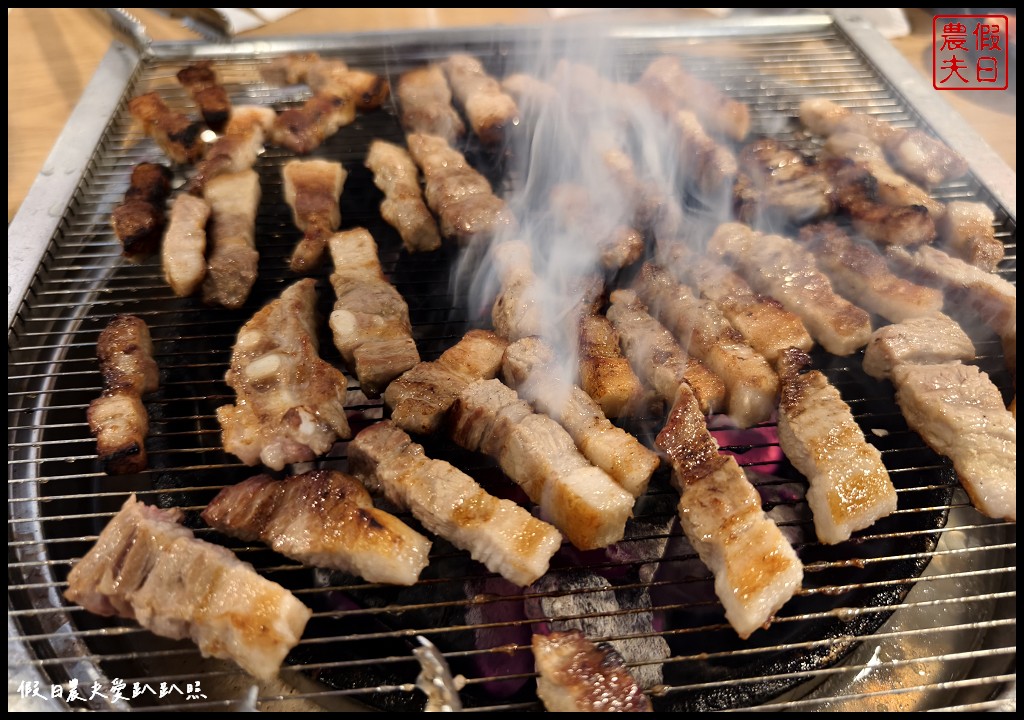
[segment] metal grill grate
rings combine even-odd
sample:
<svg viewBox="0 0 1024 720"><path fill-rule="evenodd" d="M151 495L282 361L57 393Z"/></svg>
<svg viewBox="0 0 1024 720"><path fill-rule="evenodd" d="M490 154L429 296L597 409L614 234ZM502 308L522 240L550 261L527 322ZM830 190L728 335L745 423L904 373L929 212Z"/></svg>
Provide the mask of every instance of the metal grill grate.
<svg viewBox="0 0 1024 720"><path fill-rule="evenodd" d="M295 280L286 264L298 235L282 197L280 167L290 154L271 148L258 161L263 195L258 218L259 278L245 307L232 312L173 297L155 258L138 265L124 264L108 223L136 162L163 160L161 153L131 125L124 100L155 88L176 108L192 108L173 75L195 52L210 52L234 102L289 104L303 99L301 90L267 87L257 73L267 56L193 48L146 60L110 121L88 171L51 242L9 336L9 622L28 651L25 664L53 683L125 680L129 698L134 684L202 682L206 698L187 702L145 694L129 702L132 707L163 710L232 709L253 682L232 664L202 659L193 645L158 638L129 621L97 618L60 598L70 566L87 551L130 491L146 503L183 508L198 537L226 545L267 577L289 588L315 611L303 639L286 661L279 685L258 687L264 710L345 708L352 702L378 709L422 709L414 636L428 637L467 681L462 698L469 709L539 710L529 644L531 627L559 600L580 620L604 622L596 640L665 639L671 656L633 658L634 669L661 666L663 682L652 691L656 709L878 710L999 707L1004 693L1015 693L1015 525L987 520L972 509L948 465L908 430L892 398L892 389L863 375L857 355L842 360L817 351L815 362L839 388L869 438L880 450L899 492L899 511L838 547L816 544L801 477L778 454L771 424L731 435L728 447L749 470L770 472L757 481L762 497L807 564L804 586L769 628L741 642L723 617L709 576L675 522L676 493L660 470L614 552L577 553L566 547L555 558L546 584L519 592L438 538L420 583L411 588L391 588L297 565L265 549L219 536L204 526L197 516L219 489L256 473L222 451L215 409L234 398L223 379L237 330L256 310ZM753 130L813 148L791 119L800 100L811 95L829 97L901 125L923 125L922 119L835 25L823 23L782 31L685 38L669 29L614 41L626 77L635 76L657 52L686 52L694 72L712 78L753 107ZM408 303L422 358L434 359L480 319L448 282L457 251L409 256L375 210L380 198L361 162L371 138L403 139L392 106L345 127L316 153L343 163L350 173L342 199L343 227L367 226L380 245L382 266ZM150 324L162 386L146 403L151 419L148 470L138 475L108 478L99 467L85 420L86 405L102 390L94 350L100 330L120 311L138 314ZM345 49L346 61L390 76L460 49L484 58L499 75L538 47L528 32L517 40L454 36ZM493 493L522 499L491 463L434 439L427 452L466 469ZM1014 391L996 337L976 334L980 365L1010 397ZM362 397L354 381L349 388L350 418L355 432L383 416L381 404ZM1015 219L1000 208L997 227L1008 251L998 273L1015 283ZM981 184L972 177L940 188L935 197L993 200ZM503 181L498 163L474 146L466 154L498 184ZM317 277L321 312L325 318L334 299L324 271ZM346 444L340 442L320 466L345 469ZM320 351L328 362L342 366L324 325ZM660 417L630 426L643 439L659 429ZM72 703L73 709L122 707L97 699ZM619 605L602 605L613 592Z"/></svg>

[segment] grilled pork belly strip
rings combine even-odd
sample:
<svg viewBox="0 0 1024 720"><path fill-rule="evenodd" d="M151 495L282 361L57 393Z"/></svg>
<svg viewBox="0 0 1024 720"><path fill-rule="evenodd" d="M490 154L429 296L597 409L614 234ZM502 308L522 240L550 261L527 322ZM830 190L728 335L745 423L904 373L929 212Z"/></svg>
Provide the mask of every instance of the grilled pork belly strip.
<svg viewBox="0 0 1024 720"><path fill-rule="evenodd" d="M148 414L141 400L142 396L158 389L159 370L153 356L153 347L149 330L145 322L137 316L122 314L114 317L100 334L97 344L97 354L103 381L102 395L91 402L87 411L87 421L91 432L97 440L97 454L108 474L123 474L140 472L146 468L148 460L144 441L149 429Z"/></svg>
<svg viewBox="0 0 1024 720"><path fill-rule="evenodd" d="M442 236L457 239L460 245L466 245L478 238L488 237L500 228L514 225L515 221L505 202L495 195L487 179L469 164L462 153L452 147L441 137L419 133L409 133L406 138L410 154L425 178L425 197L428 205L438 218Z"/></svg>
<svg viewBox="0 0 1024 720"><path fill-rule="evenodd" d="M328 239L341 223L340 198L344 184L348 174L340 162L316 159L287 161L282 168L282 175L285 201L291 209L294 223L304 234L291 255L290 266L292 271L301 274L308 274L318 267Z"/></svg>
<svg viewBox="0 0 1024 720"><path fill-rule="evenodd" d="M745 144L738 155L739 173L734 191L737 207L737 219L755 226L783 221L802 223L831 213L834 209L833 188L827 176L813 161L796 150L774 139L764 138Z"/></svg>
<svg viewBox="0 0 1024 720"><path fill-rule="evenodd" d="M428 252L438 249L442 243L436 221L425 203L419 177L419 171L411 156L403 147L378 139L371 142L364 165L374 174L374 184L385 194L380 206L381 215L399 234L407 252Z"/></svg>
<svg viewBox="0 0 1024 720"><path fill-rule="evenodd" d="M552 348L539 338L532 337L519 340L509 345L505 352L502 368L504 381L537 410L553 418L566 429L578 448L591 463L604 470L621 486L634 497L638 497L645 492L651 476L660 463L659 458L634 437L608 420L597 403L581 388L559 377Z"/></svg>
<svg viewBox="0 0 1024 720"><path fill-rule="evenodd" d="M508 341L489 331L476 329L468 331L460 341L443 353L435 362L420 362L389 384L383 395L385 403L391 411L391 418L399 427L408 432L423 435L432 434L439 429L446 414L460 392L472 382L479 379L491 379L497 376Z"/></svg>
<svg viewBox="0 0 1024 720"><path fill-rule="evenodd" d="M232 105L226 89L220 82L211 60L199 60L183 68L176 74L176 78L189 93L198 106L206 125L214 131L222 130L232 111Z"/></svg>
<svg viewBox="0 0 1024 720"><path fill-rule="evenodd" d="M629 414L638 404L643 394L643 387L630 365L629 360L622 355L618 334L613 325L604 315L587 313L580 317L578 345L580 384L586 393L596 401L607 418L617 418Z"/></svg>
<svg viewBox="0 0 1024 720"><path fill-rule="evenodd" d="M863 368L867 374L877 379L891 379L893 369L900 364L939 364L955 361L971 362L976 356L974 344L958 323L942 313L936 313L932 315L909 319L902 322L884 326L874 331L864 353Z"/></svg>
<svg viewBox="0 0 1024 720"><path fill-rule="evenodd" d="M842 356L851 354L865 345L872 331L869 314L835 293L829 280L817 267L811 255L791 239L780 236L757 233L747 226L739 223L722 223L709 242L708 250L711 255L729 264L759 292L774 297L788 310L799 316L815 340L831 353Z"/></svg>
<svg viewBox="0 0 1024 720"><path fill-rule="evenodd" d="M359 432L348 446L349 470L375 492L384 494L391 502L408 511L428 530L452 542L455 546L469 551L473 558L514 584L524 586L531 584L547 572L551 558L561 545L562 537L553 526L534 517L525 509L509 500L496 498L481 488L473 478L446 462L427 457L422 446L416 443L391 421L382 421Z"/></svg>
<svg viewBox="0 0 1024 720"><path fill-rule="evenodd" d="M685 70L680 58L664 55L653 60L644 71L637 84L656 108L668 116L674 110L685 108L695 112L702 123L712 130L722 133L734 141L743 141L749 132L750 122L749 109L747 105L731 98L711 83L696 77Z"/></svg>
<svg viewBox="0 0 1024 720"><path fill-rule="evenodd" d="M307 278L295 283L254 315L240 330L233 349L230 367L224 380L237 394L236 404L218 407L217 417L222 429L222 443L225 450L236 455L247 465L261 463L280 471L286 464L310 461L327 452L338 438L348 439L351 435L345 412L346 380L341 372L321 359L318 354L315 310L316 298L315 279Z"/></svg>
<svg viewBox="0 0 1024 720"><path fill-rule="evenodd" d="M339 96L326 92L316 93L300 106L287 109L279 113L271 132L271 139L273 143L301 155L309 154L321 145L324 141L355 120L356 114L356 105L353 99L347 96Z"/></svg>
<svg viewBox="0 0 1024 720"><path fill-rule="evenodd" d="M238 173L222 174L207 182L204 189L204 198L211 208L210 224L207 232L208 254L207 270L202 287L202 299L209 304L218 304L231 309L241 308L248 297L258 273L259 254L255 247L255 222L261 195L259 174L254 170L250 169Z"/></svg>
<svg viewBox="0 0 1024 720"><path fill-rule="evenodd" d="M241 172L253 168L277 117L276 112L271 107L251 105L240 105L233 108L223 134L210 144L204 157L197 163L195 172L186 185L186 191L202 197L207 182L221 174Z"/></svg>
<svg viewBox="0 0 1024 720"><path fill-rule="evenodd" d="M706 415L720 411L724 407L726 390L723 381L700 361L687 355L670 331L649 313L633 290L616 290L610 296L611 304L605 314L619 335L624 352L635 372L666 403L673 403L680 384L687 383L694 391L702 412Z"/></svg>
<svg viewBox="0 0 1024 720"><path fill-rule="evenodd" d="M714 140L704 128L696 115L688 110L680 110L668 119L677 137L677 152L680 176L693 183L700 196L712 202L729 197L732 192L738 169L737 159L730 149Z"/></svg>
<svg viewBox="0 0 1024 720"><path fill-rule="evenodd" d="M507 240L490 246L492 260L501 284L500 290L492 306L491 318L494 329L501 336L511 341L542 334L544 319L535 276L532 266L532 255L529 245L519 240Z"/></svg>
<svg viewBox="0 0 1024 720"><path fill-rule="evenodd" d="M951 254L979 268L990 272L994 271L1005 256L1005 248L1001 240L997 239L994 234L995 217L993 212L985 203L975 202L953 201L947 204L945 213L937 226L940 246Z"/></svg>
<svg viewBox="0 0 1024 720"><path fill-rule="evenodd" d="M371 397L378 397L391 381L420 362L419 354L412 336L407 304L402 296L386 278L380 265L376 243L368 231L362 227L334 234L327 243L335 267L330 279L336 298L329 322L335 344L351 372L355 374L364 392Z"/></svg>
<svg viewBox="0 0 1024 720"><path fill-rule="evenodd" d="M484 145L493 146L501 143L510 129L519 121L519 110L513 98L503 91L499 82L487 72L479 60L466 54L453 54L439 64L447 78L454 98L465 114L473 131Z"/></svg>
<svg viewBox="0 0 1024 720"><path fill-rule="evenodd" d="M921 130L896 127L883 120L846 108L824 98L814 98L803 101L799 108L799 118L813 132L820 135L829 135L845 131L857 132L870 138L884 148L889 159L898 170L915 182L929 188L964 175L968 169L965 159L942 142Z"/></svg>
<svg viewBox="0 0 1024 720"><path fill-rule="evenodd" d="M159 246L166 222L165 205L171 190L172 173L166 166L156 163L142 162L133 168L128 189L122 202L112 210L111 226L122 246L124 257L131 261L136 261L153 252Z"/></svg>
<svg viewBox="0 0 1024 720"><path fill-rule="evenodd" d="M206 245L206 225L211 213L210 205L202 198L184 193L178 195L173 202L169 221L161 249L162 263L165 280L178 297L188 297L202 284L207 269L205 255Z"/></svg>
<svg viewBox="0 0 1024 720"><path fill-rule="evenodd" d="M181 523L183 515L179 508L164 510L143 504L131 495L100 535L95 545L70 571L65 597L95 614L133 619L157 635L174 639L191 638L204 656L232 660L253 676L267 681L275 678L287 653L298 643L312 612L283 587L260 576L250 564L241 561L227 549L198 539Z"/></svg>
<svg viewBox="0 0 1024 720"><path fill-rule="evenodd" d="M311 471L279 481L268 475L258 475L221 490L202 513L204 521L219 532L247 541L262 541L277 552L305 565L338 570L361 577L367 581L401 585L413 585L429 561L430 541L396 517L373 506L369 491L354 477L338 471L321 469Z"/></svg>
<svg viewBox="0 0 1024 720"><path fill-rule="evenodd" d="M650 308L657 319L672 332L686 352L701 361L724 382L726 390L725 411L737 426L745 428L767 420L774 410L779 389L778 377L767 360L753 349L711 301L697 298L688 286L678 284L664 268L646 262L633 284L639 298Z"/></svg>
<svg viewBox="0 0 1024 720"><path fill-rule="evenodd" d="M403 73L398 79L395 91L398 102L400 122L406 133L419 133L438 136L453 144L465 135L465 124L459 114L452 105L452 93L444 72L438 64L429 64Z"/></svg>
<svg viewBox="0 0 1024 720"><path fill-rule="evenodd" d="M632 211L619 203L607 204L592 196L585 186L572 183L561 183L550 189L549 204L560 230L567 233L582 247L593 245L601 265L607 270L614 270L626 267L636 262L643 254L645 247L644 238L640 232L622 222Z"/></svg>
<svg viewBox="0 0 1024 720"><path fill-rule="evenodd" d="M809 487L806 497L813 514L816 532L820 543L835 544L848 540L853 532L866 528L896 510L897 495L879 451L868 443L839 392L820 371L799 372L811 361L806 354L795 349L786 352L780 363L780 374L783 382L777 427L781 448L794 467L808 479Z"/></svg>
<svg viewBox="0 0 1024 720"><path fill-rule="evenodd" d="M554 631L547 635L533 634L532 647L538 673L537 694L549 712L653 712L650 701L639 686L619 654L608 645L594 645L580 630Z"/></svg>
<svg viewBox="0 0 1024 720"><path fill-rule="evenodd" d="M169 108L157 92L151 92L131 98L128 105L130 114L140 123L145 134L153 139L163 151L173 162L181 164L193 163L201 158L205 150L205 143L201 137L203 128L200 122L191 120L183 114Z"/></svg>
<svg viewBox="0 0 1024 720"><path fill-rule="evenodd" d="M457 444L469 450L482 452L497 460L505 474L525 491L531 501L539 505L542 513L573 545L582 550L603 548L622 539L626 521L631 515L634 498L617 484L606 472L592 465L577 449L568 433L552 418L535 412L512 390L496 379L475 381L463 389L449 411L450 435Z"/></svg>
<svg viewBox="0 0 1024 720"><path fill-rule="evenodd" d="M896 399L908 424L936 452L950 459L960 481L977 510L990 517L1016 522L1016 420L1004 404L1001 393L986 374L975 366L953 362L933 365L897 363L891 372L896 390Z"/></svg>
<svg viewBox="0 0 1024 720"><path fill-rule="evenodd" d="M944 302L943 293L932 288L916 284L892 272L886 259L875 248L852 238L835 223L824 222L802 227L798 240L813 252L817 265L828 275L835 289L847 298L870 312L875 313L892 322L898 322L916 317L931 315L940 311Z"/></svg>
<svg viewBox="0 0 1024 720"><path fill-rule="evenodd" d="M746 280L726 266L711 258L699 256L681 242L671 242L658 244L658 261L681 283L692 283L704 298L711 300L754 350L761 354L774 365L784 350L794 346L809 353L814 343L802 320L772 297L756 293Z"/></svg>

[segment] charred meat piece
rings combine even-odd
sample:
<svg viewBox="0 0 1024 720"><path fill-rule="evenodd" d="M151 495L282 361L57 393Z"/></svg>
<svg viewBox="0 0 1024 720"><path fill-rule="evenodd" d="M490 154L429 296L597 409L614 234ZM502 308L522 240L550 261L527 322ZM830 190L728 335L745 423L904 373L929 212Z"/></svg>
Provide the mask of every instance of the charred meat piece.
<svg viewBox="0 0 1024 720"><path fill-rule="evenodd" d="M942 309L944 299L941 292L930 287L919 285L893 273L885 257L873 246L853 239L835 223L823 222L801 228L799 239L814 255L817 264L828 276L837 291L863 308L893 322L934 314Z"/></svg>
<svg viewBox="0 0 1024 720"><path fill-rule="evenodd" d="M232 660L253 676L267 681L275 678L287 653L298 643L312 612L283 587L260 576L253 567L224 548L195 538L192 532L181 524L183 513L177 508L164 510L141 503L132 495L101 533L94 547L72 567L64 597L95 614L133 619L157 635L174 639L191 638L204 656Z"/></svg>
<svg viewBox="0 0 1024 720"><path fill-rule="evenodd" d="M731 98L715 85L697 77L685 70L681 58L664 55L653 60L644 71L637 84L654 106L668 117L673 111L684 108L695 112L702 123L712 130L723 134L733 141L743 141L749 132L750 122L750 113L747 105Z"/></svg>
<svg viewBox="0 0 1024 720"><path fill-rule="evenodd" d="M507 499L500 499L488 493L471 477L447 462L427 457L423 447L415 442L391 421L383 421L367 428L356 435L348 447L349 470L375 492L382 494L399 508L409 511L428 530L452 542L455 546L469 551L473 558L516 585L527 586L547 572L551 558L561 545L562 537L553 526L534 517L525 509Z"/></svg>
<svg viewBox="0 0 1024 720"><path fill-rule="evenodd" d="M738 160L740 170L735 189L738 219L753 226L770 225L780 222L802 223L832 213L834 209L833 189L827 175L809 158L781 142L770 138L763 138L746 144L739 153Z"/></svg>
<svg viewBox="0 0 1024 720"><path fill-rule="evenodd" d="M232 309L240 308L248 297L257 276L259 255L255 247L255 223L261 196L260 177L255 170L250 169L241 172L221 175L209 181L204 188L204 197L211 209L210 224L207 235L209 249L207 270L202 287L202 298L208 304L216 304Z"/></svg>
<svg viewBox="0 0 1024 720"><path fill-rule="evenodd" d="M207 270L205 254L207 242L206 237L206 225L211 213L211 208L204 199L188 194L180 194L174 200L168 225L161 248L162 264L165 280L178 297L188 297L201 285Z"/></svg>
<svg viewBox="0 0 1024 720"><path fill-rule="evenodd" d="M985 203L958 201L952 201L947 204L945 213L937 226L940 246L951 254L983 270L994 271L1005 256L1005 248L1001 240L996 238L994 232L995 217L993 212Z"/></svg>
<svg viewBox="0 0 1024 720"><path fill-rule="evenodd" d="M610 295L611 304L605 314L618 333L625 354L637 375L658 394L665 403L674 402L679 385L686 382L693 389L704 414L716 413L724 407L726 391L723 381L703 363L694 358L689 357L669 330L650 314L647 309L632 290L616 290Z"/></svg>
<svg viewBox="0 0 1024 720"><path fill-rule="evenodd" d="M538 673L537 693L548 711L557 712L653 712L650 701L641 689L618 653L606 645L596 645L587 639L580 630L554 631L547 635L533 634L532 647Z"/></svg>
<svg viewBox="0 0 1024 720"><path fill-rule="evenodd" d="M374 174L374 184L385 194L380 206L381 217L398 232L407 252L429 252L441 247L441 237L435 220L424 200L419 171L408 151L401 147L383 140L372 140L364 165Z"/></svg>
<svg viewBox="0 0 1024 720"><path fill-rule="evenodd" d="M643 387L630 365L629 361L622 353L618 333L609 319L603 315L587 313L581 316L579 323L579 338L578 343L580 384L586 393L596 401L607 418L617 418L630 414L638 405L643 394Z"/></svg>
<svg viewBox="0 0 1024 720"><path fill-rule="evenodd" d="M400 76L396 85L396 96L398 103L400 121L405 132L439 136L449 143L454 143L465 135L466 128L462 118L452 105L452 93L444 72L438 64L431 64L407 71Z"/></svg>
<svg viewBox="0 0 1024 720"><path fill-rule="evenodd" d="M420 362L389 384L383 395L385 403L391 410L391 418L399 427L408 432L423 435L432 434L439 429L446 414L460 392L474 380L495 378L500 370L507 341L490 331L477 329L468 331L461 340L443 353L436 361Z"/></svg>
<svg viewBox="0 0 1024 720"><path fill-rule="evenodd" d="M778 377L765 357L756 352L711 301L698 298L688 286L677 283L665 269L651 263L645 263L633 284L638 296L651 310L656 318L671 331L686 352L701 361L724 382L726 390L725 412L738 427L745 428L767 420L774 410L779 389Z"/></svg>
<svg viewBox="0 0 1024 720"><path fill-rule="evenodd" d="M603 548L622 539L626 521L631 515L634 498L617 484L606 472L592 465L577 449L568 433L552 418L535 412L499 379L474 381L462 391L449 411L450 433L455 443L471 451L480 451L497 460L505 474L525 491L530 500L539 505L541 512L573 545L582 550Z"/></svg>
<svg viewBox="0 0 1024 720"><path fill-rule="evenodd" d="M121 243L124 257L132 261L137 261L157 250L164 232L166 219L165 205L171 190L172 173L166 166L156 163L143 162L133 168L129 187L122 202L112 210L111 224L115 234Z"/></svg>
<svg viewBox="0 0 1024 720"><path fill-rule="evenodd" d="M356 103L349 97L324 92L315 94L299 107L290 108L279 113L271 133L273 143L301 155L309 154L321 145L324 141L355 120L356 114Z"/></svg>
<svg viewBox="0 0 1024 720"><path fill-rule="evenodd" d="M262 541L277 552L305 565L332 569L358 576L367 581L401 585L413 585L427 563L431 542L396 517L373 506L369 491L354 477L338 471L321 469L311 471L279 481L268 475L259 475L221 490L202 513L203 520L221 533L247 541Z"/></svg>
<svg viewBox="0 0 1024 720"><path fill-rule="evenodd" d="M872 330L869 314L837 294L826 276L817 268L812 255L792 240L781 236L756 233L747 226L739 223L722 223L710 240L708 249L711 256L729 264L759 292L774 297L788 310L799 316L815 340L831 353L842 356L852 354L866 344Z"/></svg>
<svg viewBox="0 0 1024 720"><path fill-rule="evenodd" d="M318 267L328 240L341 223L340 198L344 184L348 174L340 162L312 159L308 160L293 160L286 162L282 168L282 173L285 201L291 209L294 223L304 234L294 250L290 262L291 271L301 274L308 274Z"/></svg>
<svg viewBox="0 0 1024 720"><path fill-rule="evenodd" d="M224 174L241 172L253 168L277 117L277 113L270 107L250 105L235 106L224 130L224 134L211 143L203 159L197 163L196 171L186 184L186 191L202 197L207 181Z"/></svg>
<svg viewBox="0 0 1024 720"><path fill-rule="evenodd" d="M378 397L392 381L421 360L411 331L408 307L403 297L386 278L380 265L376 242L364 227L333 234L328 243L334 266L330 279L336 298L329 321L335 344L351 372L357 376L364 393L371 397Z"/></svg>
<svg viewBox="0 0 1024 720"><path fill-rule="evenodd" d="M794 467L808 479L809 487L806 497L813 514L818 541L828 544L844 542L854 532L868 527L896 510L897 495L879 451L868 442L839 392L820 371L800 372L811 360L806 354L794 349L786 353L779 365L783 383L777 428L781 448Z"/></svg>
<svg viewBox="0 0 1024 720"><path fill-rule="evenodd" d="M651 476L659 464L659 458L629 433L611 423L594 400L578 386L560 377L552 348L539 337L522 338L508 346L503 359L503 378L519 395L536 409L558 421L568 432L579 449L590 462L606 471L615 481L635 498L645 492Z"/></svg>
<svg viewBox="0 0 1024 720"><path fill-rule="evenodd" d="M151 92L132 98L129 102L129 112L141 125L145 134L153 139L172 162L180 164L194 163L201 158L205 150L205 142L201 136L203 128L202 123L190 120L187 116L168 107L157 92Z"/></svg>
<svg viewBox="0 0 1024 720"><path fill-rule="evenodd" d="M900 364L940 364L955 361L971 362L977 357L974 344L958 323L942 313L931 315L911 319L882 327L874 331L864 353L863 368L867 374L880 380L891 379L893 369Z"/></svg>
<svg viewBox="0 0 1024 720"><path fill-rule="evenodd" d="M508 132L519 120L519 111L514 99L502 90L499 82L489 74L478 59L466 54L453 54L439 64L447 78L455 100L462 109L473 131L484 145L493 146L500 144L505 139Z"/></svg>
<svg viewBox="0 0 1024 720"><path fill-rule="evenodd" d="M390 95L390 86L386 78L375 73L351 68L339 59L321 59L311 64L306 74L305 81L316 94L327 94L351 99L359 112L369 112L380 108Z"/></svg>
<svg viewBox="0 0 1024 720"><path fill-rule="evenodd" d="M346 380L341 372L321 359L318 354L315 308L316 300L316 280L304 279L295 283L253 316L239 331L232 353L231 364L224 380L237 394L236 404L218 407L217 417L222 429L223 448L249 465L262 464L280 471L286 464L310 461L327 452L338 438L346 439L351 436L345 412Z"/></svg>
<svg viewBox="0 0 1024 720"><path fill-rule="evenodd" d="M932 365L900 363L892 369L892 379L896 389L896 399L909 426L936 452L950 459L960 481L978 510L989 517L1016 521L1016 420L1004 404L1001 393L986 373L974 366L954 362Z"/></svg>
<svg viewBox="0 0 1024 720"><path fill-rule="evenodd" d="M218 133L222 130L232 112L232 105L226 89L220 82L211 60L199 60L181 69L176 75L179 82L189 93L198 106L206 125Z"/></svg>
<svg viewBox="0 0 1024 720"><path fill-rule="evenodd" d="M123 314L114 317L100 334L97 344L97 352L103 383L103 393L89 404L87 418L90 431L97 440L97 454L108 474L123 474L141 472L148 464L145 442L149 427L148 415L141 399L143 395L153 392L158 388L159 370L153 356L153 347L149 330L145 322L137 316Z"/></svg>

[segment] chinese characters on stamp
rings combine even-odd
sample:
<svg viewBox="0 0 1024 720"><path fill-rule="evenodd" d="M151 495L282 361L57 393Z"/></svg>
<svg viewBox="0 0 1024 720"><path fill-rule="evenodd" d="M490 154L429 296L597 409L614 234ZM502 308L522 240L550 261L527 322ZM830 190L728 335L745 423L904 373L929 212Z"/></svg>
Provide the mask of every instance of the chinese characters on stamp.
<svg viewBox="0 0 1024 720"><path fill-rule="evenodd" d="M1004 90L1008 88L1009 57L1008 32L1008 18L1004 15L935 15L933 19L933 86L940 90Z"/></svg>
<svg viewBox="0 0 1024 720"><path fill-rule="evenodd" d="M74 678L65 684L53 684L48 689L42 688L39 681L23 681L19 684L18 691L21 698L36 697L45 697L53 699L62 699L69 703L76 701L86 702L94 700L125 701L147 696L162 699L167 698L191 701L206 699L199 680L180 684L163 682L152 684L135 682L130 685L119 678L115 678L106 686L98 682L93 682L90 686L80 685L79 680Z"/></svg>

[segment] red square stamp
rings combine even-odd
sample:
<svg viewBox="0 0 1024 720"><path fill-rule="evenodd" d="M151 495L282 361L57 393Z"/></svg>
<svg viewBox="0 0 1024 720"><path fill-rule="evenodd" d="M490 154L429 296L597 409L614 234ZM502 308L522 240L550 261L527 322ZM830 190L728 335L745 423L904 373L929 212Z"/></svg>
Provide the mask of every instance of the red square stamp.
<svg viewBox="0 0 1024 720"><path fill-rule="evenodd" d="M935 15L933 19L933 88L940 90L1004 90L1008 88L1009 56L1009 24L1007 15Z"/></svg>

